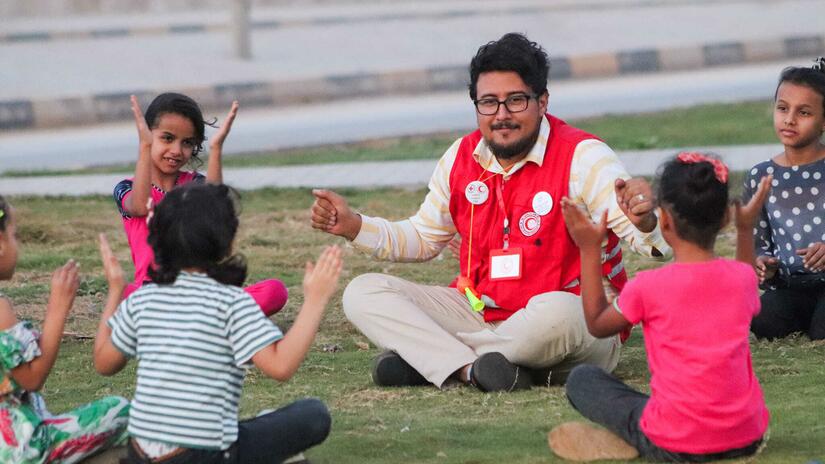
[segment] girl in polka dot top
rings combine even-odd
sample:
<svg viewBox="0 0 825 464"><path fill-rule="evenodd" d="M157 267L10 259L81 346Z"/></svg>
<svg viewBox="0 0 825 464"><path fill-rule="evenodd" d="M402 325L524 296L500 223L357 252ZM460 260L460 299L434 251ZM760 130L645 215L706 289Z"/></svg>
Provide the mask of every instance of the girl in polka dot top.
<svg viewBox="0 0 825 464"><path fill-rule="evenodd" d="M776 90L774 112L774 129L785 148L783 152L751 169L745 185L746 197L752 196L761 177L769 174L773 176L771 193L755 228L756 268L765 292L761 298L762 311L752 322L752 331L757 337L770 339L804 331L812 340L825 339L825 204L825 146L821 137L825 131L825 58L818 58L813 68L791 67L783 70Z"/></svg>

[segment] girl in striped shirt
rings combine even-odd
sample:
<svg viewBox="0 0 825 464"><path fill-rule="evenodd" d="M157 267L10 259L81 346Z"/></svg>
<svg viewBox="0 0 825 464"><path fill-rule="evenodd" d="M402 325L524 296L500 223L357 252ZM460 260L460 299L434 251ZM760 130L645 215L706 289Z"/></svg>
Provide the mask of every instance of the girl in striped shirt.
<svg viewBox="0 0 825 464"><path fill-rule="evenodd" d="M123 273L105 238L101 235L101 252L110 289L95 343L94 359L97 372L110 376L120 371L131 356L138 359L137 382L128 429L130 436L129 463L232 463L279 462L323 441L329 432L330 416L324 404L315 399L305 399L252 419L238 422L238 406L245 370L250 362L270 377L284 382L295 373L314 340L325 306L335 291L342 266L341 251L336 247L325 248L315 265L307 264L303 284L305 301L291 329L285 336L260 310L254 299L240 288L247 274L243 257L231 253L238 224L233 191L224 185L193 184L174 189L158 204L149 223L149 243L154 251L157 267L150 270L151 281L120 302L125 283Z"/></svg>

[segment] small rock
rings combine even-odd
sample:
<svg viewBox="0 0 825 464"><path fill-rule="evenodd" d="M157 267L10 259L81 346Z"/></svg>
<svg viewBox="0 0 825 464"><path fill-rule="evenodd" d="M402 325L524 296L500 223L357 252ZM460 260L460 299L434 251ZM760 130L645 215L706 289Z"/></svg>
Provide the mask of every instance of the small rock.
<svg viewBox="0 0 825 464"><path fill-rule="evenodd" d="M370 349L370 347L369 343L358 341L360 342L356 342L355 344L359 350L364 351L366 351Z"/></svg>
<svg viewBox="0 0 825 464"><path fill-rule="evenodd" d="M325 352L334 353L338 352L343 351L342 347L338 344L326 344L322 346L322 351Z"/></svg>

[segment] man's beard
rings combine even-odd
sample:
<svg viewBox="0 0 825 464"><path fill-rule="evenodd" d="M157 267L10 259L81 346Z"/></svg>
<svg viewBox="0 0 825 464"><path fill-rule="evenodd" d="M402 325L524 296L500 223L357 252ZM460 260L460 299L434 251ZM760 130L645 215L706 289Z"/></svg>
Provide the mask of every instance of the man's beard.
<svg viewBox="0 0 825 464"><path fill-rule="evenodd" d="M540 130L540 124L536 126L533 133L529 134L523 138L508 145L500 145L491 140L485 140L491 151L497 159L502 159L507 160L526 153L536 144ZM515 129L521 127L517 124L509 121L505 121L500 123L491 125L491 129L495 130L504 128Z"/></svg>

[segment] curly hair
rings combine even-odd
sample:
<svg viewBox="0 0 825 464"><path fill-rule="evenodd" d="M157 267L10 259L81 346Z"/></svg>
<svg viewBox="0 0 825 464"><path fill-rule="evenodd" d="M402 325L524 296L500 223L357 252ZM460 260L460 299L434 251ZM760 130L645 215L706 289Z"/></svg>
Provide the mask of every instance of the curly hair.
<svg viewBox="0 0 825 464"><path fill-rule="evenodd" d="M148 242L154 252L156 267L148 269L150 278L158 284L172 284L183 269L197 269L223 284L241 286L246 278L247 269L243 255L232 255L232 246L239 224L236 203L239 197L236 191L225 185L191 183L170 191L156 207L150 220Z"/></svg>

